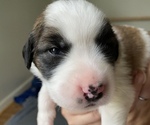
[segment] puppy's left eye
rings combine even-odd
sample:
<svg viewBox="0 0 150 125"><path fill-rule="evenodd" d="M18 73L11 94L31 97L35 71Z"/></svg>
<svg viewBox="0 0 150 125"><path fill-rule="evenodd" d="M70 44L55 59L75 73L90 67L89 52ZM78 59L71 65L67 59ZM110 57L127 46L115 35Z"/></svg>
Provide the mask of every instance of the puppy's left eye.
<svg viewBox="0 0 150 125"><path fill-rule="evenodd" d="M60 55L62 54L61 50L59 48L55 47L54 47L50 49L49 48L49 53L53 55L53 56Z"/></svg>

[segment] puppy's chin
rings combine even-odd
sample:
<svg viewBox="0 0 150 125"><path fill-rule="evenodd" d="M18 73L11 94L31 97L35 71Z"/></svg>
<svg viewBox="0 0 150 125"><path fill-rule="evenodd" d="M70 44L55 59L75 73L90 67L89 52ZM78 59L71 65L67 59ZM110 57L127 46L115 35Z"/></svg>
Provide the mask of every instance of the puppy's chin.
<svg viewBox="0 0 150 125"><path fill-rule="evenodd" d="M94 110L101 106L106 105L108 102L109 104L110 96L108 93L104 93L103 97L97 101L93 102L86 102L88 101L83 98L81 98L82 96L81 97L77 96L74 93L74 97L67 97L66 94L68 95L72 93L70 93L66 91L65 90L65 94L61 93L51 93L50 91L50 95L54 94L56 96L51 96L55 103L57 103L58 106L59 104L59 106L69 110L70 111L79 113L80 112L86 112Z"/></svg>

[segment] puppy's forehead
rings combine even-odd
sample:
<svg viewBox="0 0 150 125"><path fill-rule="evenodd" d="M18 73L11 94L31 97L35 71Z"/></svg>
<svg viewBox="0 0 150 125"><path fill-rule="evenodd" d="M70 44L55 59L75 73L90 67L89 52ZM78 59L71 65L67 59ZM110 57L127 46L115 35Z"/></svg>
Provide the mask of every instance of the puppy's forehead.
<svg viewBox="0 0 150 125"><path fill-rule="evenodd" d="M54 27L58 29L70 42L85 41L90 41L95 38L98 33L105 23L104 16L104 15L100 10L90 3L86 1L82 0L71 0L67 1L63 0L61 1L57 1L49 5L44 12L45 24L48 27Z"/></svg>

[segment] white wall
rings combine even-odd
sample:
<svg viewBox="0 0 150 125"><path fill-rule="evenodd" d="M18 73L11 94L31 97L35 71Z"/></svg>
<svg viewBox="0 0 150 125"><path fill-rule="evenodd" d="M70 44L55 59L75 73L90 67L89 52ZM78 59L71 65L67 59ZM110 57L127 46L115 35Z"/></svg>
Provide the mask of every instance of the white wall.
<svg viewBox="0 0 150 125"><path fill-rule="evenodd" d="M30 30L31 31L33 23L37 17L51 0L1 0L0 3L0 103L12 92L16 89L27 79L32 75L29 72L25 67L22 57L22 48L24 44L27 40Z"/></svg>
<svg viewBox="0 0 150 125"><path fill-rule="evenodd" d="M109 17L132 17L149 16L150 18L150 0L87 0L93 3L98 7ZM136 21L134 22L119 22L116 24L126 24L135 26L147 29L148 30L150 30L150 21Z"/></svg>

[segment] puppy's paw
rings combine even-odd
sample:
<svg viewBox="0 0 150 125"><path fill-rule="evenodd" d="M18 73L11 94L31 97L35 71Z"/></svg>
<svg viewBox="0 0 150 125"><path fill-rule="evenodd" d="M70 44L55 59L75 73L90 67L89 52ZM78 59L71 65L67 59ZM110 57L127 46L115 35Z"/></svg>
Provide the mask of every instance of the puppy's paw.
<svg viewBox="0 0 150 125"><path fill-rule="evenodd" d="M38 115L37 120L37 125L54 125L54 118L50 117L49 118L46 114L44 115Z"/></svg>

